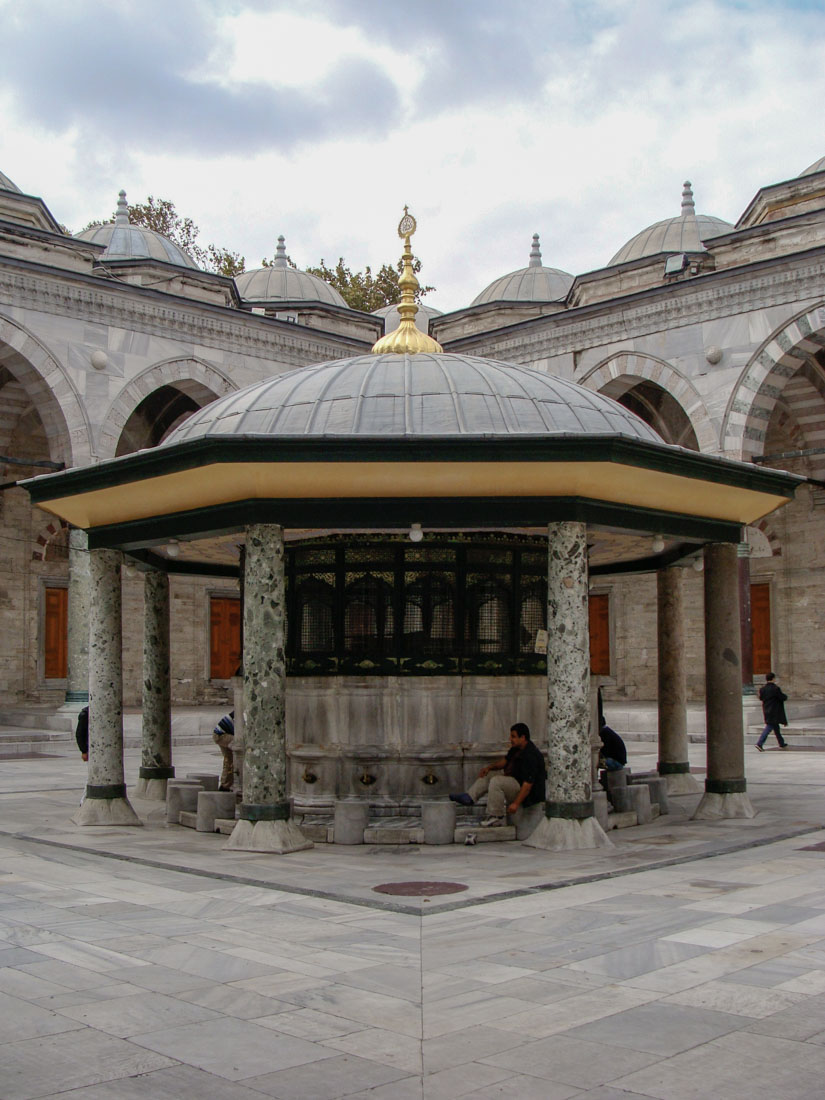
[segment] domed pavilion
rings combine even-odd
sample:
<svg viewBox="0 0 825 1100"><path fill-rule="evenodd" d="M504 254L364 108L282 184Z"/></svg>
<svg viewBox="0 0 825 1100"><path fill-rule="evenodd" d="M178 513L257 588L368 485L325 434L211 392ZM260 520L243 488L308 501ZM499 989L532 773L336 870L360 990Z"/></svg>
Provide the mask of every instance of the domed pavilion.
<svg viewBox="0 0 825 1100"><path fill-rule="evenodd" d="M145 571L146 636L155 639L146 655L150 678L168 685L168 573L179 571L242 576L244 791L230 849L287 852L309 845L298 823L303 812L358 797L375 809L410 807L465 787L514 721L527 719L549 761L546 813L527 843L545 849L608 843L594 815L588 578L593 571L659 571L663 595L660 665L680 677L679 570L686 562L704 560L708 712L708 774L700 816L751 815L745 784L738 654L737 553L740 531L793 496L796 477L668 445L639 417L610 398L534 369L468 355L448 354L417 326L411 243L416 221L406 212L398 228L404 244L399 327L376 342L372 353L301 368L228 395L197 411L156 448L26 482L34 503L89 533L93 594L90 666L92 746L87 797L76 819L82 824L136 823L124 785L120 669L120 571L125 556ZM141 783L163 782L172 775L170 738L161 716L145 718ZM676 780L689 774L686 732L675 722L661 733L659 773Z"/></svg>
<svg viewBox="0 0 825 1100"><path fill-rule="evenodd" d="M717 217L696 213L691 181L685 181L682 194L681 210L678 216L657 222L633 236L611 259L608 267L664 253L678 253L705 252L705 240L730 232L734 228L731 224Z"/></svg>

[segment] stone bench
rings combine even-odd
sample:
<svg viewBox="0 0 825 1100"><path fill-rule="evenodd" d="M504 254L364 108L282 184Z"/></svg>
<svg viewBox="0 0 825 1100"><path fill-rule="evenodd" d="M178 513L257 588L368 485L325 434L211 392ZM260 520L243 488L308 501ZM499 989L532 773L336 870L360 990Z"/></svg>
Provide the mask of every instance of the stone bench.
<svg viewBox="0 0 825 1100"><path fill-rule="evenodd" d="M197 802L196 822L195 827L198 832L216 832L215 822L219 819L227 819L234 816L235 808L235 792L222 792L215 790L203 790L198 793Z"/></svg>

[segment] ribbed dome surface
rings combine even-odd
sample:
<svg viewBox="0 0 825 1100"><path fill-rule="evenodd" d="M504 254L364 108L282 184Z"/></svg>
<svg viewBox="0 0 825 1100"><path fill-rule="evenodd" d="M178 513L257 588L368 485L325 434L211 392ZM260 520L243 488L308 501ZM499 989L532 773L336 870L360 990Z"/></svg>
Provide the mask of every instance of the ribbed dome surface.
<svg viewBox="0 0 825 1100"><path fill-rule="evenodd" d="M302 271L288 267L282 268L272 266L251 270L235 276L235 282L241 299L247 302L258 303L278 301L309 301L330 304L347 308L346 302L337 290L322 279Z"/></svg>
<svg viewBox="0 0 825 1100"><path fill-rule="evenodd" d="M649 256L665 253L704 252L704 241L730 231L734 228L730 223L715 217L695 213L691 184L687 181L684 186L681 215L655 223L634 236L613 256L608 265L612 266Z"/></svg>
<svg viewBox="0 0 825 1100"><path fill-rule="evenodd" d="M649 425L611 399L577 385L522 366L457 354L422 353L411 356L397 354L367 355L315 365L277 376L215 401L184 422L167 438L164 445L217 436L267 436L271 437L320 436L509 436L516 434L616 435L661 443L661 439Z"/></svg>
<svg viewBox="0 0 825 1100"><path fill-rule="evenodd" d="M564 300L574 280L572 275L559 269L543 266L542 261L538 234L534 234L528 266L509 273L496 279L485 288L472 302L473 306L495 302L554 302Z"/></svg>
<svg viewBox="0 0 825 1100"><path fill-rule="evenodd" d="M805 176L815 174L821 172L825 172L825 155L803 171L799 176Z"/></svg>
<svg viewBox="0 0 825 1100"><path fill-rule="evenodd" d="M372 311L373 315L384 319L384 333L393 332L400 325L400 316L397 305L388 305ZM415 321L416 327L421 331L427 333L429 329L429 320L434 317L441 316L443 312L419 302Z"/></svg>
<svg viewBox="0 0 825 1100"><path fill-rule="evenodd" d="M13 191L11 192L21 193L20 190L15 183L0 170L0 190Z"/></svg>
<svg viewBox="0 0 825 1100"><path fill-rule="evenodd" d="M106 246L101 257L102 261L111 260L151 259L198 270L198 266L186 251L171 240L158 232L142 226L130 224L125 192L120 191L115 221L87 229L75 235L79 239Z"/></svg>
<svg viewBox="0 0 825 1100"><path fill-rule="evenodd" d="M241 299L250 303L269 303L279 301L302 301L328 304L348 308L347 303L338 291L323 279L290 266L287 256L284 236L279 236L275 256L271 265L248 271L235 277L236 286Z"/></svg>

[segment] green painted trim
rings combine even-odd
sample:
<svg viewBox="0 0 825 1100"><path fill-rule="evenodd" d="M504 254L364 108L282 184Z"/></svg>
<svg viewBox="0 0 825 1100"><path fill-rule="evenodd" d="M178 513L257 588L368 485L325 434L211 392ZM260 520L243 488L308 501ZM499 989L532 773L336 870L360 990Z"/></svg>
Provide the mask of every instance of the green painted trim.
<svg viewBox="0 0 825 1100"><path fill-rule="evenodd" d="M497 529L504 527L545 527L549 522L578 521L594 528L605 527L632 532L655 532L705 542L739 543L741 527L736 523L575 497L457 498L417 498L277 499L230 502L216 506L92 528L88 532L90 549L119 548L134 553L172 538L195 539L242 531L250 523L277 523L286 527L309 528L321 526L344 531L355 528L407 528L413 520L427 527L461 531L468 528ZM671 563L661 558L646 558L646 571ZM203 567L198 566L191 571L203 573Z"/></svg>
<svg viewBox="0 0 825 1100"><path fill-rule="evenodd" d="M139 778L144 779L170 779L175 777L175 771L174 767L164 767L160 766L154 767L147 767L141 766L139 769Z"/></svg>
<svg viewBox="0 0 825 1100"><path fill-rule="evenodd" d="M93 799L105 799L126 798L126 784L114 784L112 785L86 785L86 798Z"/></svg>
<svg viewBox="0 0 825 1100"><path fill-rule="evenodd" d="M661 776L681 774L690 774L690 763L686 761L684 762L669 762L657 761L657 770Z"/></svg>
<svg viewBox="0 0 825 1100"><path fill-rule="evenodd" d="M534 436L517 434L503 437L468 436L464 437L423 436L398 438L390 437L209 437L156 448L89 466L21 481L35 504L127 484L218 463L256 463L260 464L308 462L327 464L339 462L447 462L515 462L613 463L792 498L803 477L661 444L610 435L584 435L566 434Z"/></svg>
<svg viewBox="0 0 825 1100"><path fill-rule="evenodd" d="M283 803L261 804L250 804L242 803L239 810L240 819L253 822L262 821L290 820L290 807L288 801Z"/></svg>
<svg viewBox="0 0 825 1100"><path fill-rule="evenodd" d="M594 801L572 802L556 802L547 800L545 804L545 814L548 819L557 818L567 820L584 820L595 815Z"/></svg>
<svg viewBox="0 0 825 1100"><path fill-rule="evenodd" d="M705 781L705 791L709 793L722 794L745 793L747 789L746 779L715 780L708 778Z"/></svg>
<svg viewBox="0 0 825 1100"><path fill-rule="evenodd" d="M67 690L64 697L65 704L76 703L89 704L89 692L80 690Z"/></svg>

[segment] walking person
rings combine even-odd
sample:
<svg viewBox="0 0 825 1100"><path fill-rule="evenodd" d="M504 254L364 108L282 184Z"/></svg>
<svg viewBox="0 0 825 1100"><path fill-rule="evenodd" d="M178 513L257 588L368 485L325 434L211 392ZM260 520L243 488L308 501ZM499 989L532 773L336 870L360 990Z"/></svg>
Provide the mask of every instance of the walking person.
<svg viewBox="0 0 825 1100"><path fill-rule="evenodd" d="M787 749L788 745L781 732L780 725L788 725L784 704L788 697L781 689L777 683L775 673L771 671L766 674L766 682L760 689L758 693L762 706L765 725L756 744L757 751L764 752L764 744L772 729L779 744L780 749Z"/></svg>

